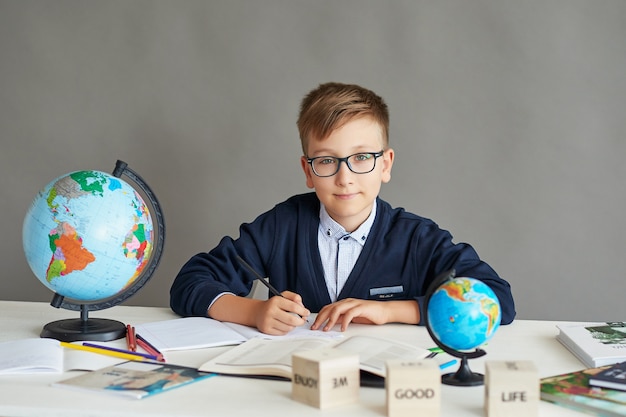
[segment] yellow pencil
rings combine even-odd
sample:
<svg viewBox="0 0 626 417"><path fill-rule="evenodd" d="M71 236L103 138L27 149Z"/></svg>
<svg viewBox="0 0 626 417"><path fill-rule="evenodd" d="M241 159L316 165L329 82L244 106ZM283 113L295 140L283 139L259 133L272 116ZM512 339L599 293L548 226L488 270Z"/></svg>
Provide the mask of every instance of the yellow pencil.
<svg viewBox="0 0 626 417"><path fill-rule="evenodd" d="M66 342L60 342L60 345L64 347L74 349L86 351L94 353L106 355L128 360L141 361L145 360L147 359L139 355L135 355L130 353L125 353L119 352L87 346L82 345L78 345Z"/></svg>

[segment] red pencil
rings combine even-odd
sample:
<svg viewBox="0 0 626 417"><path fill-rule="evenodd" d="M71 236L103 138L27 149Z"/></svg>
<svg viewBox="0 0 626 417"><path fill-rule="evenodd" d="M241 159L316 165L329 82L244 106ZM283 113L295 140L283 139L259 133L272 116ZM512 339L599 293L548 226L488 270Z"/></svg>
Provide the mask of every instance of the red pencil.
<svg viewBox="0 0 626 417"><path fill-rule="evenodd" d="M163 355L152 346L142 339L143 338L138 337L136 339L136 343L149 354L157 358L157 360L161 362L165 362Z"/></svg>
<svg viewBox="0 0 626 417"><path fill-rule="evenodd" d="M128 350L132 352L136 352L137 342L135 334L135 331L134 327L129 324L128 323L127 328L126 338Z"/></svg>

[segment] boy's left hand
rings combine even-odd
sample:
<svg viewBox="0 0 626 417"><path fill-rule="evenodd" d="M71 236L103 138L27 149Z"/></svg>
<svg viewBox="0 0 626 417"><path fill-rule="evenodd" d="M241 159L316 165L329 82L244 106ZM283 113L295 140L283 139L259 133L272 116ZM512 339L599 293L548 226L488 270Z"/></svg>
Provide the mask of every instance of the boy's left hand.
<svg viewBox="0 0 626 417"><path fill-rule="evenodd" d="M325 306L320 310L314 322L311 327L312 330L319 330L328 331L336 324L341 324L341 331L345 331L351 322L363 324L383 324L388 322L387 308L390 304L387 302L347 298Z"/></svg>

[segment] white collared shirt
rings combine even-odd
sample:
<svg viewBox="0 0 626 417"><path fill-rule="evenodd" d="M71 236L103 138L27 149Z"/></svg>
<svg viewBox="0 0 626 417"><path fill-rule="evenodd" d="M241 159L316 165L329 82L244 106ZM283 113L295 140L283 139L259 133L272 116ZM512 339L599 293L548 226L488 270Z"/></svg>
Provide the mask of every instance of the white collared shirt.
<svg viewBox="0 0 626 417"><path fill-rule="evenodd" d="M376 212L376 201L374 201L371 212L367 219L354 232L349 233L340 225L331 218L323 205L320 208L320 223L318 231L318 247L324 271L325 282L332 302L337 301L338 296L345 284L362 250L375 218Z"/></svg>

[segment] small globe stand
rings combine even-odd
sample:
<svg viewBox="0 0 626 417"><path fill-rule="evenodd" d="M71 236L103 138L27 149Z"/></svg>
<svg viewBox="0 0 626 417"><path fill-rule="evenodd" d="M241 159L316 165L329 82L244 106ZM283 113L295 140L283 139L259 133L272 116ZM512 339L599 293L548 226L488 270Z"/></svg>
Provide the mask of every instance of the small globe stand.
<svg viewBox="0 0 626 417"><path fill-rule="evenodd" d="M456 271L452 269L441 274L432 282L427 291L425 298L425 306L424 310L425 316L425 325L429 334L438 347L449 354L462 360L457 372L442 375L442 383L447 385L458 386L478 386L484 384L484 375L479 373L472 372L469 366L468 360L478 358L487 354L484 350L477 348L473 351L469 352L459 351L448 346L442 343L435 334L430 325L428 314L428 306L431 298L434 293L441 285L455 277Z"/></svg>
<svg viewBox="0 0 626 417"><path fill-rule="evenodd" d="M126 336L126 327L124 323L115 320L100 318L88 318L89 311L98 311L118 305L133 295L151 278L159 263L163 252L165 237L165 224L162 209L154 193L144 180L135 172L129 168L125 162L118 160L112 175L119 178L124 174L137 185L145 195L154 209L156 229L154 249L149 262L142 273L128 289L108 299L98 300L94 303L86 304L67 299L62 295L55 293L51 302L52 307L76 311L80 311L80 318L59 320L46 324L39 337L46 338L53 338L61 341L68 342L87 340L96 341L109 341L119 339Z"/></svg>

